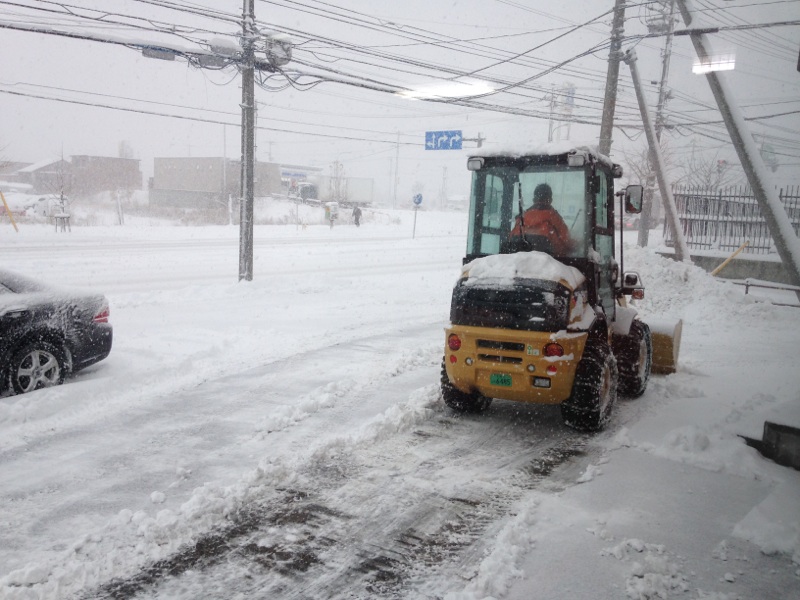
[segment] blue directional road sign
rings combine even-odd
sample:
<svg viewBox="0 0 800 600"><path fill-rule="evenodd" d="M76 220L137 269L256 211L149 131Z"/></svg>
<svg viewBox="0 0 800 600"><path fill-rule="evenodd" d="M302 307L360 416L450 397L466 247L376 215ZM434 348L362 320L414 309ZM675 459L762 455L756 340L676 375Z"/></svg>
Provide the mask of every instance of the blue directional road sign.
<svg viewBox="0 0 800 600"><path fill-rule="evenodd" d="M413 200L414 204L418 206L419 205L422 203L423 199L422 195L418 193L413 198Z"/></svg>
<svg viewBox="0 0 800 600"><path fill-rule="evenodd" d="M426 150L461 150L463 137L461 130L450 130L446 131L430 131L425 133L425 146Z"/></svg>

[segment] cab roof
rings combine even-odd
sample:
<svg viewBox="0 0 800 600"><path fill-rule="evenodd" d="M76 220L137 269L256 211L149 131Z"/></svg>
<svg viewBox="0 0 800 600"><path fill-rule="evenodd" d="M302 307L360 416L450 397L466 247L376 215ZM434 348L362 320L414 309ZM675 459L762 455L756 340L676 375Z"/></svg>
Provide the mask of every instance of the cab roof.
<svg viewBox="0 0 800 600"><path fill-rule="evenodd" d="M571 154L583 154L588 161L590 156L610 169L614 167L613 161L606 156L599 153L596 146L590 145L578 144L568 141L534 144L507 145L488 148L475 149L470 152L470 157L498 157L519 158L529 156L557 156Z"/></svg>

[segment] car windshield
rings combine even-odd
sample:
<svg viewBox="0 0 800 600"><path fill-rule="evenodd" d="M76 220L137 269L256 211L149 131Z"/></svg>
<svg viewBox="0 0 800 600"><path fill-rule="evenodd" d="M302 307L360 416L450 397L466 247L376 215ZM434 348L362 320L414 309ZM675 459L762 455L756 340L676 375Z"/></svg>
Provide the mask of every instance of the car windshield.
<svg viewBox="0 0 800 600"><path fill-rule="evenodd" d="M0 270L0 282L2 286L15 293L29 293L42 292L50 290L48 286L29 278L10 271Z"/></svg>

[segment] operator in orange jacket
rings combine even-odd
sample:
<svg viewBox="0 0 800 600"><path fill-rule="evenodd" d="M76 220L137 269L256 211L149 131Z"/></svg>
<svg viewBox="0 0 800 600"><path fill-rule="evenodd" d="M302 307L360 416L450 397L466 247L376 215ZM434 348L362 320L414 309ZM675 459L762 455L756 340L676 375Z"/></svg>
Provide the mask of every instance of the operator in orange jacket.
<svg viewBox="0 0 800 600"><path fill-rule="evenodd" d="M547 183L537 185L534 191L533 204L522 216L522 230L520 230L520 216L516 217L515 224L510 234L511 236L532 235L545 237L551 244L555 256L562 256L568 254L572 247L572 243L567 226L561 216L552 206L552 189Z"/></svg>

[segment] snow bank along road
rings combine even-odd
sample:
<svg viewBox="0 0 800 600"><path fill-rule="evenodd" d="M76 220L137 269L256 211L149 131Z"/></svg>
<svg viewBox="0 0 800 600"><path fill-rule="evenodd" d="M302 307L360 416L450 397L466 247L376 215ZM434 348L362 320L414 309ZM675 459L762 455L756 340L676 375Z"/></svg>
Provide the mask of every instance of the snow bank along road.
<svg viewBox="0 0 800 600"><path fill-rule="evenodd" d="M0 597L339 598L364 597L437 597L469 587L464 599L506 592L532 540L532 495L553 497L598 472L609 447L636 445L626 429L677 397L697 398L711 393L702 365L715 363L712 326L695 334L688 322L683 356L690 373L656 380L643 399L621 403L609 432L591 438L563 428L557 408L496 403L485 418L460 418L444 408L437 397L443 330L463 248L464 225L451 217L423 215L414 241L403 228L256 228L255 282L236 284L237 236L226 228L77 230L60 238L42 230L11 241L7 266L52 282L93 287L105 292L111 301L116 344L110 358L58 388L0 400ZM712 309L676 297L681 279L684 287L711 285L703 275L640 253L641 271L651 288L652 309L712 323ZM776 321L769 330L776 344L791 342L791 336L780 336L776 313L764 312ZM529 574L552 582L556 574ZM718 305L728 290L710 298Z"/></svg>

